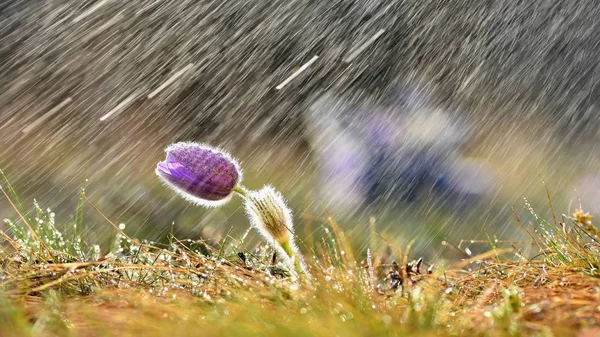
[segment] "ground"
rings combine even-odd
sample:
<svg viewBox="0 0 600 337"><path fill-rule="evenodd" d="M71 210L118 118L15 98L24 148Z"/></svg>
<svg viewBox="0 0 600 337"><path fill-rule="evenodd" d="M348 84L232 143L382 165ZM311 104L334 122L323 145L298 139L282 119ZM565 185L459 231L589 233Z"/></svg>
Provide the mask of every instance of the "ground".
<svg viewBox="0 0 600 337"><path fill-rule="evenodd" d="M10 232L0 234L6 243L0 257L2 282L0 335L89 336L235 335L344 336L395 335L426 336L438 335L509 336L535 335L552 336L597 336L600 332L600 286L598 268L599 247L591 216L581 211L559 221L545 221L532 211L537 222L531 227L518 223L531 237L530 247L536 247L537 253L527 255L515 243L501 248L491 242L488 252L436 267L421 261L410 261L410 247L397 247L383 236L373 233L383 250L374 249L362 257L354 253L345 235L333 221L329 236L304 253L311 273L295 277L266 244L250 249L244 245L243 238L228 238L215 247L196 241L172 239L167 246L137 240L127 235L125 228L106 220L116 234L113 245L105 252L98 246L84 243L78 234L82 219L77 211L71 231L63 233L55 226L53 213L36 205L36 215L30 218L10 186L2 190L18 216L15 220L6 220ZM82 192L80 206L100 211Z"/></svg>

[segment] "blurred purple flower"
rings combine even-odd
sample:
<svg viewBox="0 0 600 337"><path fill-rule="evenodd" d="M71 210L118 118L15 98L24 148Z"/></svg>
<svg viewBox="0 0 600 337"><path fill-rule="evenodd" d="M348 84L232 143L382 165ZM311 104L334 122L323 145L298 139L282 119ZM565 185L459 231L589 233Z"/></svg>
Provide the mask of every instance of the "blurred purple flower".
<svg viewBox="0 0 600 337"><path fill-rule="evenodd" d="M218 206L227 202L230 198L234 189L241 181L242 173L235 159L224 151L202 144L190 142L181 142L170 145L165 151L167 153L166 160L158 163L155 172L164 182L183 197L195 203L206 206Z"/></svg>
<svg viewBox="0 0 600 337"><path fill-rule="evenodd" d="M463 155L464 149L473 143L474 125L462 112L449 109L442 109L427 92L423 86L418 83L401 87L381 105L351 101L327 92L317 98L306 113L307 136L318 165L318 187L327 207L338 215L349 215L369 205L377 206L381 205L394 206L399 203L407 203L430 200L430 196L455 209L465 204L472 204L490 193L493 189L495 178L491 169L481 161Z"/></svg>

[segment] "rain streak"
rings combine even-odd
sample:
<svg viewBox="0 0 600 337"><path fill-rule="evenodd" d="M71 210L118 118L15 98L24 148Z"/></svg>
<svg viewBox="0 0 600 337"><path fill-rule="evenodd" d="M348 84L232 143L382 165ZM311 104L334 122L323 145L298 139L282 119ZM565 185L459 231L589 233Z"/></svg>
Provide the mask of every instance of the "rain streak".
<svg viewBox="0 0 600 337"><path fill-rule="evenodd" d="M269 182L284 194L301 228L298 236L325 235L319 226L333 217L366 253L365 235L372 231L385 232L404 246L417 236L416 252L430 256L483 250L490 240L517 240L526 234L515 231L515 216L528 216L523 197L542 215L549 210L548 194L556 210L573 211L581 204L588 212L600 212L599 120L600 88L600 29L596 1L466 0L447 2L429 0L309 1L212 1L172 0L22 1L0 1L0 167L25 201L34 200L56 212L56 218L69 219L75 211L80 187L109 219L126 225L133 235L163 240L168 232L191 239L219 240L230 232L243 234L247 227L242 203L235 201L215 210L193 207L164 187L153 172L167 145L181 140L216 145L241 160L245 185L254 190ZM85 235L102 238L113 233L98 213L88 209ZM0 203L2 214L11 212L8 204Z"/></svg>

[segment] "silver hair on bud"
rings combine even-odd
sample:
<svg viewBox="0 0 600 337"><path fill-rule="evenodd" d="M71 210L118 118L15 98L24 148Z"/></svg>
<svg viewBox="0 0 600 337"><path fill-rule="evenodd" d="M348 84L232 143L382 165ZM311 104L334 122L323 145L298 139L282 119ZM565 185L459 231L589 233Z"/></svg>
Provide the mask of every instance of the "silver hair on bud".
<svg viewBox="0 0 600 337"><path fill-rule="evenodd" d="M295 269L298 274L307 274L307 269L296 245L294 241L294 231L291 211L288 207L282 195L269 185L267 185L257 191L247 191L244 196L246 212L249 218L251 225L259 231L267 241L273 242L276 248Z"/></svg>

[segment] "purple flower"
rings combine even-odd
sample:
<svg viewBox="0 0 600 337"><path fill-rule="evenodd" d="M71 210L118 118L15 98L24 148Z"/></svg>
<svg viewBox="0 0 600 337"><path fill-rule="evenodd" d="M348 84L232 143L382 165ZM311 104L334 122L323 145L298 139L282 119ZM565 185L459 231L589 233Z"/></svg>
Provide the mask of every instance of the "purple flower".
<svg viewBox="0 0 600 337"><path fill-rule="evenodd" d="M167 153L166 160L158 163L155 172L165 183L185 198L195 203L206 206L218 206L225 203L230 199L232 192L241 181L242 173L235 159L225 152L221 150L202 144L190 142L181 142L170 145L165 151Z"/></svg>

